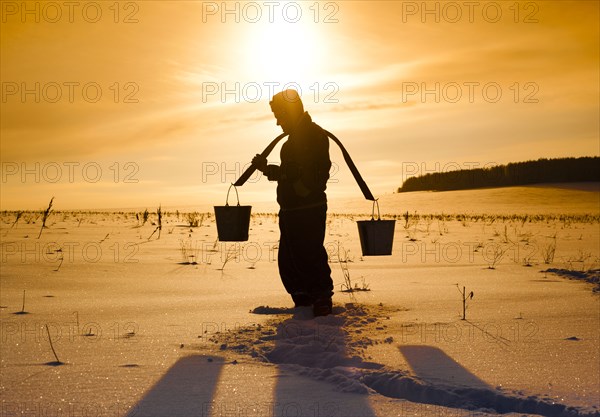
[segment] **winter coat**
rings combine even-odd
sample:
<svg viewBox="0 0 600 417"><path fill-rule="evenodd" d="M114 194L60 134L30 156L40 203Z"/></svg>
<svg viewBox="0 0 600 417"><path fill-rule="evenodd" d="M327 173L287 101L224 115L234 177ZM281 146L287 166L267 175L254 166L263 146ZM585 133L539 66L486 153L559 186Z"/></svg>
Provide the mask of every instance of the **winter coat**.
<svg viewBox="0 0 600 417"><path fill-rule="evenodd" d="M329 154L329 143L328 136L320 126L313 122L309 114L305 112L295 129L282 146L280 154L281 165L268 165L265 173L270 181L278 181L277 190L277 200L282 210L299 209L318 206L326 204L327 200L325 191L331 165Z"/></svg>

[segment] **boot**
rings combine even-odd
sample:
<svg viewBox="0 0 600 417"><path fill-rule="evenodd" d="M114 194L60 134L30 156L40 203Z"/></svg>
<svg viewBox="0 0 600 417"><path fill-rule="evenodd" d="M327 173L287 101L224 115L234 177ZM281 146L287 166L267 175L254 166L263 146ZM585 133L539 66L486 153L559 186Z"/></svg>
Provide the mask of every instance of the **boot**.
<svg viewBox="0 0 600 417"><path fill-rule="evenodd" d="M325 298L320 298L316 299L313 305L313 314L315 317L322 316L326 316L332 313L332 300L330 296Z"/></svg>

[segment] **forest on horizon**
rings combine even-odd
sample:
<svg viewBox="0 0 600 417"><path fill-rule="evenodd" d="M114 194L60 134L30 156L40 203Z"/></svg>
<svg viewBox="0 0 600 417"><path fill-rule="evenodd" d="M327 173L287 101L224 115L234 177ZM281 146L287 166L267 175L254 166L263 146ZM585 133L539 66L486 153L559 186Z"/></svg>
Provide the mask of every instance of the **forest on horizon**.
<svg viewBox="0 0 600 417"><path fill-rule="evenodd" d="M600 157L571 157L565 158L547 159L543 158L522 162L511 163L504 165L499 165L491 167L430 173L406 179L396 192L427 191L443 191L514 186L541 183L583 182L600 182Z"/></svg>

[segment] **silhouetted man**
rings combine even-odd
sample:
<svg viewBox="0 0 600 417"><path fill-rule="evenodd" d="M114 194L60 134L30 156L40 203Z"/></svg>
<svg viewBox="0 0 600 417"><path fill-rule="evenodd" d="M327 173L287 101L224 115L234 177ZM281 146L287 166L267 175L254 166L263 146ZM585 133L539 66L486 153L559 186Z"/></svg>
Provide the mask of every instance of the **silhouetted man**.
<svg viewBox="0 0 600 417"><path fill-rule="evenodd" d="M325 191L331 165L328 138L321 127L314 123L308 113L304 111L302 102L297 92L293 90L285 90L273 96L270 105L279 126L290 135L282 147L280 155L281 165L267 165L267 159L257 154L252 162L272 181L277 181L277 200L280 206L279 217L280 239L278 258L279 271L284 287L291 295L296 307L313 305L313 312L316 317L330 314L332 310L333 285L326 251L323 245L326 225L327 201Z"/></svg>

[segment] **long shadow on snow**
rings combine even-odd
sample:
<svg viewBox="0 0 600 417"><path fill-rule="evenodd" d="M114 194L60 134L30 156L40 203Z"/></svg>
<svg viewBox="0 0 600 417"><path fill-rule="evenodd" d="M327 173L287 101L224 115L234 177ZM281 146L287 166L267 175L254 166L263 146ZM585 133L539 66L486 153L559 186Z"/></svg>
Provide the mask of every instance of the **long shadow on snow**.
<svg viewBox="0 0 600 417"><path fill-rule="evenodd" d="M278 324L274 348L265 356L270 362L279 364L280 376L277 380L275 390L275 416L325 416L372 417L376 416L369 402L368 391L349 370L355 366L378 369L381 365L368 363L348 355L347 338L343 329L344 320L334 316L322 317L313 319L310 310L296 309L293 317ZM290 371L308 378L288 377Z"/></svg>
<svg viewBox="0 0 600 417"><path fill-rule="evenodd" d="M214 405L213 399L215 391L224 362L222 358L202 355L193 355L184 357L178 360L146 394L126 416L131 417L168 417L210 416Z"/></svg>
<svg viewBox="0 0 600 417"><path fill-rule="evenodd" d="M580 413L578 409L559 404L544 401L533 397L521 398L508 395L493 389L458 363L437 347L421 345L408 345L399 347L399 349L416 375L416 378L399 372L370 373L362 378L362 382L379 393L388 397L405 399L414 402L424 403L468 410L483 409L498 413L523 413L540 415L548 417L600 417L600 413Z"/></svg>

